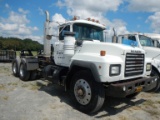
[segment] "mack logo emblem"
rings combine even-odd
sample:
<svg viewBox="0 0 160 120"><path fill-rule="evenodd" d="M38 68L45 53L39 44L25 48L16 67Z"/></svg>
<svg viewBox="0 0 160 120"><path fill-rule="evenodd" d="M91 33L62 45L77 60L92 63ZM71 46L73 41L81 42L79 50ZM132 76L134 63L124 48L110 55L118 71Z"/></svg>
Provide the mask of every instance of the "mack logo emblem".
<svg viewBox="0 0 160 120"><path fill-rule="evenodd" d="M135 50L131 50L132 53L141 53L141 51Z"/></svg>

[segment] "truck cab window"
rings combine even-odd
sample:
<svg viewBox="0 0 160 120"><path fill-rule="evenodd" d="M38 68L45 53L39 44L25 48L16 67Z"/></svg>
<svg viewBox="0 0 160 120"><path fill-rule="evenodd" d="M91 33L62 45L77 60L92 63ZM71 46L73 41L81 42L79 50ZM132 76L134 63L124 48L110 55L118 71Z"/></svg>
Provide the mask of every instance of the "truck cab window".
<svg viewBox="0 0 160 120"><path fill-rule="evenodd" d="M79 24L81 23L75 23L73 26L73 32L75 32L75 39L78 40L98 40L102 42L104 41L103 36L103 29L92 25L82 24L83 23Z"/></svg>
<svg viewBox="0 0 160 120"><path fill-rule="evenodd" d="M136 40L135 36L129 36L128 39L133 41L137 41Z"/></svg>
<svg viewBox="0 0 160 120"><path fill-rule="evenodd" d="M137 46L138 44L136 40L135 36L125 36L123 37L122 38L122 44L128 45L131 46Z"/></svg>
<svg viewBox="0 0 160 120"><path fill-rule="evenodd" d="M67 26L63 27L65 26L60 27L59 32L60 32L59 36L59 40L64 40L64 32L69 31L70 31L70 25Z"/></svg>
<svg viewBox="0 0 160 120"><path fill-rule="evenodd" d="M142 46L148 46L153 47L154 45L152 39L143 35L139 35L139 39Z"/></svg>

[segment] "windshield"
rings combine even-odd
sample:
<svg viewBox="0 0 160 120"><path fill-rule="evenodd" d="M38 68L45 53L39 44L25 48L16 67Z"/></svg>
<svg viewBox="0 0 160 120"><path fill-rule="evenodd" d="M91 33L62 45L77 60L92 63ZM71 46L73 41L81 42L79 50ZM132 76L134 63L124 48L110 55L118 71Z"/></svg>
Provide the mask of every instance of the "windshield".
<svg viewBox="0 0 160 120"><path fill-rule="evenodd" d="M160 48L160 41L157 39L153 39L154 47L156 47Z"/></svg>
<svg viewBox="0 0 160 120"><path fill-rule="evenodd" d="M122 44L132 46L138 46L138 44L136 40L136 37L133 35L129 35L131 36L122 36Z"/></svg>
<svg viewBox="0 0 160 120"><path fill-rule="evenodd" d="M103 36L103 29L99 27L91 25L85 24L75 23L73 26L73 32L75 32L75 36L76 40L98 40L103 42L104 41Z"/></svg>
<svg viewBox="0 0 160 120"><path fill-rule="evenodd" d="M142 46L148 46L153 47L154 46L153 43L152 39L143 35L139 35L139 39Z"/></svg>

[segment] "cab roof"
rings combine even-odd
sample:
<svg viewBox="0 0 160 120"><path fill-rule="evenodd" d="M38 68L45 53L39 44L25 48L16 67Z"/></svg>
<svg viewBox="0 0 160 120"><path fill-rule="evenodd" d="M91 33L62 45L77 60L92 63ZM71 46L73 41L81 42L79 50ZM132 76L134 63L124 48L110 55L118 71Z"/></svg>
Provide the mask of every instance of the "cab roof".
<svg viewBox="0 0 160 120"><path fill-rule="evenodd" d="M145 34L141 33L129 33L125 34L121 34L117 36L123 36L136 35L142 35L147 36Z"/></svg>
<svg viewBox="0 0 160 120"><path fill-rule="evenodd" d="M86 20L70 20L72 21L68 21L60 25L59 27L66 25L69 25L70 23L70 25L75 23L79 23L91 25L99 27L103 29L106 29L106 26L99 23Z"/></svg>

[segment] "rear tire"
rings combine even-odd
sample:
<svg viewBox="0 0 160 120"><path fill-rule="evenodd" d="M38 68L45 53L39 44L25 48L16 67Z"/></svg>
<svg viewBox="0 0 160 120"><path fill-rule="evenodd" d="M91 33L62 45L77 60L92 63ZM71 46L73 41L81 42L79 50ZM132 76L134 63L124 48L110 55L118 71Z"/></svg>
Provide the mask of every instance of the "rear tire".
<svg viewBox="0 0 160 120"><path fill-rule="evenodd" d="M37 78L37 71L35 69L34 71L30 71L30 78L28 79L32 80L36 80Z"/></svg>
<svg viewBox="0 0 160 120"><path fill-rule="evenodd" d="M157 83L156 87L151 90L151 91L155 92L159 92L160 88L160 76L158 72L156 70L152 69L151 74L151 76L157 76L158 77L157 82Z"/></svg>
<svg viewBox="0 0 160 120"><path fill-rule="evenodd" d="M85 113L94 113L100 110L102 107L104 103L105 99L105 91L103 85L100 83L95 81L91 73L92 72L86 71L88 70L83 70L78 72L73 76L70 87L71 92L71 96L76 104L76 108L81 111Z"/></svg>
<svg viewBox="0 0 160 120"><path fill-rule="evenodd" d="M52 65L46 65L48 66L44 67L43 72L43 76L46 80L53 81L52 76L53 73L51 71ZM49 77L50 76L52 77Z"/></svg>
<svg viewBox="0 0 160 120"><path fill-rule="evenodd" d="M12 65L12 72L15 77L18 77L19 75L18 67L18 63L17 60L13 60Z"/></svg>
<svg viewBox="0 0 160 120"><path fill-rule="evenodd" d="M27 67L25 62L21 62L19 71L19 75L20 79L24 81L28 81L30 77L30 71L27 70Z"/></svg>

